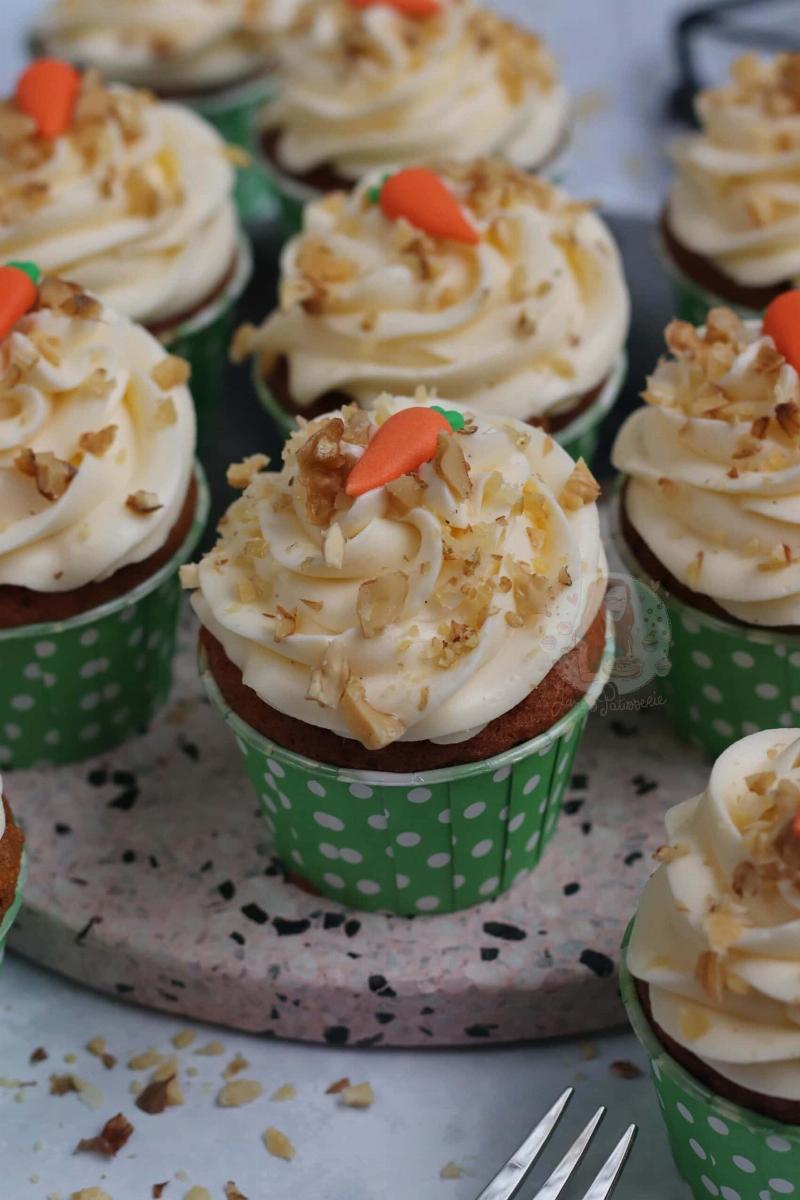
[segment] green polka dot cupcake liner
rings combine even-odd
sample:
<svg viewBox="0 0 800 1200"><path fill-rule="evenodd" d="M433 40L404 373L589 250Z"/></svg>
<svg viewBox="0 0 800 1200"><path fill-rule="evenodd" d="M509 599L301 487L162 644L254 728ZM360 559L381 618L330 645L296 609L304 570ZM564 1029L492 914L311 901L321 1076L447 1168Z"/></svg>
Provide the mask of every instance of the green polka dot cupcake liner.
<svg viewBox="0 0 800 1200"><path fill-rule="evenodd" d="M209 498L205 479L198 464L196 468L197 504L191 529L177 553L155 573L128 593L69 619L0 630L0 770L70 763L101 753L142 732L168 696L172 681L172 665L183 595L177 568L191 557L207 522Z"/></svg>
<svg viewBox="0 0 800 1200"><path fill-rule="evenodd" d="M619 533L615 540L625 566L635 578L655 588L666 609L671 629L670 672L660 681L667 715L679 734L714 760L734 741L765 728L794 727L800 720L800 637L764 628L748 627L719 619L683 602L647 576Z"/></svg>
<svg viewBox="0 0 800 1200"><path fill-rule="evenodd" d="M652 1077L675 1163L695 1200L720 1197L724 1200L775 1200L800 1196L800 1127L786 1125L759 1115L724 1099L706 1088L668 1055L656 1036L640 1004L634 982L627 968L626 953L631 926L624 940L620 969L621 996L634 1032L649 1057Z"/></svg>
<svg viewBox="0 0 800 1200"><path fill-rule="evenodd" d="M452 768L405 774L353 770L321 764L287 750L253 730L225 702L200 650L200 669L207 693L234 733L276 850L290 874L318 893L350 907L405 916L453 912L499 896L535 869L555 831L571 767L588 715L608 681L613 655L613 634L609 623L603 663L590 689L577 705L549 730L526 743L484 761Z"/></svg>
<svg viewBox="0 0 800 1200"><path fill-rule="evenodd" d="M234 331L236 305L251 278L253 267L252 251L248 240L241 234L237 256L237 263L226 287L214 300L176 328L165 331L159 338L166 350L187 360L191 368L190 388L197 417L199 443L201 447L208 445L216 431L221 409L223 375L228 362L229 350Z"/></svg>
<svg viewBox="0 0 800 1200"><path fill-rule="evenodd" d="M709 309L716 307L724 307L732 310L745 320L758 319L762 315L760 311L736 304L704 288L689 278L671 258L662 242L661 253L664 268L670 280L674 300L675 316L697 326L704 325Z"/></svg>
<svg viewBox="0 0 800 1200"><path fill-rule="evenodd" d="M275 190L259 160L257 124L258 115L265 104L274 97L276 90L274 79L267 74L256 79L205 98L192 98L190 104L193 109L212 124L227 142L242 148L250 155L251 164L237 171L236 199L239 212L246 225L254 225L274 220L278 214L279 208Z"/></svg>
<svg viewBox="0 0 800 1200"><path fill-rule="evenodd" d="M27 873L27 852L23 849L19 872L14 897L10 906L0 920L0 965L2 964L5 950L5 946L8 935L21 907Z"/></svg>
<svg viewBox="0 0 800 1200"><path fill-rule="evenodd" d="M624 350L616 361L601 391L592 406L552 436L576 460L582 457L590 464L596 450L602 425L617 400L627 373L627 357ZM281 436L287 438L298 429L295 417L286 411L260 374L260 364L256 358L253 368L253 384L260 402Z"/></svg>

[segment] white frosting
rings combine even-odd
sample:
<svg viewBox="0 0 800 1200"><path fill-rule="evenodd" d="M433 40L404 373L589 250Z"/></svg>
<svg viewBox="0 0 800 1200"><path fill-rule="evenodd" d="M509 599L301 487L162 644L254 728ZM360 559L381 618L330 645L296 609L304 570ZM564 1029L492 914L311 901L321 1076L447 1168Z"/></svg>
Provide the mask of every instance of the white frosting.
<svg viewBox="0 0 800 1200"><path fill-rule="evenodd" d="M780 729L755 733L732 746L716 761L706 792L670 810L666 815L667 833L677 857L657 870L645 889L628 950L628 967L634 976L649 983L654 1020L671 1037L734 1083L766 1095L800 1101L800 896L796 861L790 850L788 864L775 843L781 829L800 812L800 730ZM747 780L755 783L762 795L751 790Z"/></svg>
<svg viewBox="0 0 800 1200"><path fill-rule="evenodd" d="M461 167L451 164L440 171L481 240L474 246L443 239L422 238L418 229L388 219L367 195L382 179L373 173L349 195L339 193L306 206L303 232L287 244L282 254L282 304L252 340L266 367L281 354L288 361L292 399L301 407L311 405L328 390L339 389L367 407L381 391L402 393L422 384L446 399L467 402L474 408L525 420L568 409L608 376L625 340L629 316L629 299L616 246L602 219L561 192L504 164L480 161Z"/></svg>
<svg viewBox="0 0 800 1200"><path fill-rule="evenodd" d="M83 119L80 106L71 130L51 144L50 152L33 145L34 161L27 167L18 147L0 142L0 261L27 260L36 262L44 272L76 280L116 309L150 326L184 315L212 294L231 268L237 249L238 221L233 197L234 173L221 138L211 126L183 106L148 102L144 96L117 85L107 90L89 85L99 103L109 102L111 108L100 124Z"/></svg>
<svg viewBox="0 0 800 1200"><path fill-rule="evenodd" d="M144 560L163 546L181 511L190 482L195 444L195 416L187 386L160 387L150 374L167 356L161 344L145 330L105 307L96 319L66 316L52 309L40 309L22 318L0 345L0 585L13 584L48 593L69 590L106 578L124 566ZM15 465L26 448L76 466L78 470L60 497L53 500L41 494L36 481ZM80 448L80 437L116 426L112 443L101 455ZM160 508L144 515L127 506L128 497L139 492L153 493Z"/></svg>
<svg viewBox="0 0 800 1200"><path fill-rule="evenodd" d="M800 281L800 55L781 55L763 62L752 55L734 64L731 81L725 88L701 94L696 107L702 131L677 142L672 151L678 174L669 199L669 224L676 238L692 251L707 257L739 284L755 288Z"/></svg>
<svg viewBox="0 0 800 1200"><path fill-rule="evenodd" d="M771 338L762 336L760 322L735 323L735 342L706 342L683 323L674 323L667 334L674 350L687 331L694 347L673 360L662 360L648 382L644 406L630 416L619 433L612 455L614 465L628 477L624 503L630 522L661 563L684 585L711 598L729 614L750 625L779 626L800 624L800 443L785 427L794 405L800 406L800 382L796 371L776 352ZM755 421L767 423L760 437L751 435Z"/></svg>
<svg viewBox="0 0 800 1200"><path fill-rule="evenodd" d="M550 55L534 35L473 6L472 0L442 0L441 13L429 18L406 17L387 4L357 10L346 0L320 0L304 7L277 47L281 90L265 112L266 125L279 131L279 164L294 175L327 164L347 179L357 179L370 170L458 155L462 159L495 153L525 168L537 167L553 154L567 131L567 98Z"/></svg>
<svg viewBox="0 0 800 1200"><path fill-rule="evenodd" d="M300 0L52 0L37 24L36 32L49 53L98 69L112 78L156 88L163 93L186 90L199 91L235 83L263 68L274 35L287 26Z"/></svg>
<svg viewBox="0 0 800 1200"><path fill-rule="evenodd" d="M400 723L389 740L464 740L513 707L535 689L555 663L579 641L598 611L605 585L606 567L594 502L564 507L561 494L576 465L544 432L465 409L478 431L453 437L468 462L471 492L460 500L430 461L418 470L422 493L409 510L399 514L385 487L377 488L336 509L327 529L311 523L304 502L303 481L295 455L328 418L311 423L288 443L281 474L260 474L229 511L216 548L201 561L193 603L203 625L213 633L259 698L288 715L348 737L355 736L339 705L324 706L306 697L313 671L337 650L374 708ZM402 572L408 589L401 611L379 636L366 636L358 616L359 588L369 580ZM535 613L524 604L510 580L532 571L541 577L543 601ZM383 398L371 416L378 424L415 401ZM323 551L330 539L343 545L341 564ZM289 614L296 623L287 637L275 614ZM341 442L353 464L361 455L361 446ZM353 409L343 411L349 427L353 412L375 434L370 422Z"/></svg>

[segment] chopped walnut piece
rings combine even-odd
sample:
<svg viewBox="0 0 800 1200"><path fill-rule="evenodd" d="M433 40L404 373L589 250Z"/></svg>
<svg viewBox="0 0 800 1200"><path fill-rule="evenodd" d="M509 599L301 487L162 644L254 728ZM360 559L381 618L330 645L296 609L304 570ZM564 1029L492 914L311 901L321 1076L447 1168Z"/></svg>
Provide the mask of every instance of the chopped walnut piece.
<svg viewBox="0 0 800 1200"><path fill-rule="evenodd" d="M29 1058L29 1062L31 1065L39 1063L46 1060L49 1057L47 1051L42 1046L34 1048Z"/></svg>
<svg viewBox="0 0 800 1200"><path fill-rule="evenodd" d="M561 585L565 587L569 587L572 586L573 580L568 566L564 563L559 570L558 575L558 580Z"/></svg>
<svg viewBox="0 0 800 1200"><path fill-rule="evenodd" d="M238 1188L238 1187L234 1181L228 1181L225 1185L224 1190L225 1200L247 1200L247 1198Z"/></svg>
<svg viewBox="0 0 800 1200"><path fill-rule="evenodd" d="M571 474L564 485L559 498L559 502L564 509L569 512L578 510L587 504L595 503L600 494L600 487L584 460L580 458L573 469Z"/></svg>
<svg viewBox="0 0 800 1200"><path fill-rule="evenodd" d="M661 846L654 852L653 857L657 862L664 864L669 864L685 856L689 853L689 848L684 844L680 844L672 845L666 844Z"/></svg>
<svg viewBox="0 0 800 1200"><path fill-rule="evenodd" d="M643 1073L641 1069L633 1063L627 1060L614 1060L609 1065L609 1070L616 1076L624 1080L631 1080L640 1077Z"/></svg>
<svg viewBox="0 0 800 1200"><path fill-rule="evenodd" d="M82 434L79 440L79 448L96 457L102 457L114 442L118 429L117 425L113 424L96 431Z"/></svg>
<svg viewBox="0 0 800 1200"><path fill-rule="evenodd" d="M263 1089L261 1083L255 1080L243 1079L233 1079L226 1083L220 1090L217 1096L217 1104L221 1107L240 1107L253 1102L263 1094Z"/></svg>
<svg viewBox="0 0 800 1200"><path fill-rule="evenodd" d="M767 558L760 560L757 564L757 569L762 572L779 570L784 568L792 563L792 552L790 547L784 543L777 543L771 549Z"/></svg>
<svg viewBox="0 0 800 1200"><path fill-rule="evenodd" d="M147 1114L156 1115L163 1113L168 1105L168 1084L176 1077L172 1075L166 1079L151 1081L136 1098L135 1103L138 1108Z"/></svg>
<svg viewBox="0 0 800 1200"><path fill-rule="evenodd" d="M741 921L732 913L719 908L707 916L707 932L712 949L722 954L737 942L743 933L743 927Z"/></svg>
<svg viewBox="0 0 800 1200"><path fill-rule="evenodd" d="M290 1083L284 1083L270 1096L270 1100L278 1102L290 1101L296 1098L297 1094L297 1090L294 1084Z"/></svg>
<svg viewBox="0 0 800 1200"><path fill-rule="evenodd" d="M109 1194L99 1187L89 1187L72 1192L70 1196L70 1200L112 1200Z"/></svg>
<svg viewBox="0 0 800 1200"><path fill-rule="evenodd" d="M102 310L98 301L84 292L77 284L55 277L45 277L38 286L38 309L49 309L70 317L95 320L99 318Z"/></svg>
<svg viewBox="0 0 800 1200"><path fill-rule="evenodd" d="M739 899L751 899L760 894L762 883L761 876L755 865L749 861L743 861L738 864L734 872L732 880L732 890Z"/></svg>
<svg viewBox="0 0 800 1200"><path fill-rule="evenodd" d="M722 966L722 961L719 955L713 951L707 951L699 955L695 970L695 977L711 1000L717 1003L721 1002L724 985L724 980Z"/></svg>
<svg viewBox="0 0 800 1200"><path fill-rule="evenodd" d="M460 1180L466 1173L463 1167L453 1161L449 1161L440 1169L439 1177L444 1180Z"/></svg>
<svg viewBox="0 0 800 1200"><path fill-rule="evenodd" d="M122 1113L118 1113L105 1123L99 1135L88 1139L82 1139L77 1143L76 1152L96 1152L111 1157L115 1156L128 1141L134 1131L134 1127Z"/></svg>
<svg viewBox="0 0 800 1200"><path fill-rule="evenodd" d="M363 636L368 639L380 636L388 626L397 622L403 611L408 593L408 577L403 571L394 571L367 581L359 585L356 609Z"/></svg>
<svg viewBox="0 0 800 1200"><path fill-rule="evenodd" d="M225 1054L224 1044L220 1041L215 1039L207 1043L203 1046L198 1048L194 1053L198 1055L209 1056L217 1056Z"/></svg>
<svg viewBox="0 0 800 1200"><path fill-rule="evenodd" d="M323 285L348 282L358 275L358 266L355 261L337 256L331 247L317 236L303 238L299 247L296 258L297 266L301 273L314 284Z"/></svg>
<svg viewBox="0 0 800 1200"><path fill-rule="evenodd" d="M685 1005L680 1008L679 1021L681 1033L688 1041L693 1041L703 1036L711 1027L710 1020L703 1010L693 1005Z"/></svg>
<svg viewBox="0 0 800 1200"><path fill-rule="evenodd" d="M52 452L34 453L31 449L27 448L20 451L14 461L15 468L22 474L34 479L39 493L47 500L55 502L64 495L77 472L73 465L57 458Z"/></svg>
<svg viewBox="0 0 800 1200"><path fill-rule="evenodd" d="M258 330L252 323L245 323L237 328L230 350L231 361L236 364L244 362L256 349Z"/></svg>
<svg viewBox="0 0 800 1200"><path fill-rule="evenodd" d="M62 1096L72 1092L79 1092L78 1083L74 1075L70 1073L63 1074L52 1074L50 1077L50 1084L49 1091L51 1095L58 1096Z"/></svg>
<svg viewBox="0 0 800 1200"><path fill-rule="evenodd" d="M152 1047L147 1050L131 1057L128 1061L128 1067L132 1070L146 1070L159 1065L164 1057Z"/></svg>
<svg viewBox="0 0 800 1200"><path fill-rule="evenodd" d="M312 524L322 527L329 525L337 508L337 498L344 493L346 481L352 466L352 460L342 449L345 427L344 422L339 416L325 420L297 449L298 478L304 493L306 513Z"/></svg>
<svg viewBox="0 0 800 1200"><path fill-rule="evenodd" d="M146 516L150 513L158 512L159 509L164 507L155 492L147 492L142 490L131 494L125 502L125 507L140 516Z"/></svg>
<svg viewBox="0 0 800 1200"><path fill-rule="evenodd" d="M226 479L229 486L243 491L250 485L257 474L266 469L270 462L269 457L262 453L257 453L247 457L240 462L229 466L226 473Z"/></svg>
<svg viewBox="0 0 800 1200"><path fill-rule="evenodd" d="M434 462L435 470L448 486L458 499L464 499L471 492L471 481L467 462L458 439L452 434L443 431L438 434Z"/></svg>
<svg viewBox="0 0 800 1200"><path fill-rule="evenodd" d="M525 620L532 616L538 615L545 612L549 595L549 584L546 578L529 569L525 564L514 562L512 566L512 577L509 581L513 588L513 595L517 613ZM507 590L501 579L501 591Z"/></svg>
<svg viewBox="0 0 800 1200"><path fill-rule="evenodd" d="M778 423L788 437L793 439L800 435L800 406L793 402L777 403L775 410L775 416Z"/></svg>
<svg viewBox="0 0 800 1200"><path fill-rule="evenodd" d="M211 1200L211 1194L204 1186L196 1185L191 1187L185 1195L183 1200Z"/></svg>
<svg viewBox="0 0 800 1200"><path fill-rule="evenodd" d="M791 816L781 827L775 839L775 849L780 859L793 875L798 875L800 871L800 829L798 825L798 816Z"/></svg>
<svg viewBox="0 0 800 1200"><path fill-rule="evenodd" d="M333 708L338 705L350 677L350 669L340 643L332 641L329 645L319 667L312 670L306 697L325 707Z"/></svg>
<svg viewBox="0 0 800 1200"><path fill-rule="evenodd" d="M776 780L775 772L771 771L766 771L753 774L745 777L745 783L750 791L759 796L764 796L771 786L772 787Z"/></svg>
<svg viewBox="0 0 800 1200"><path fill-rule="evenodd" d="M169 391L178 386L185 385L189 380L191 373L190 364L184 359L178 356L169 354L155 365L149 373L152 379L162 391Z"/></svg>
<svg viewBox="0 0 800 1200"><path fill-rule="evenodd" d="M169 1181L162 1182L153 1184L151 1191L152 1200L161 1200L167 1187L169 1186Z"/></svg>
<svg viewBox="0 0 800 1200"><path fill-rule="evenodd" d="M371 1107L375 1100L375 1096L371 1086L367 1081L363 1083L352 1085L343 1089L340 1094L339 1103L347 1107L365 1109Z"/></svg>
<svg viewBox="0 0 800 1200"><path fill-rule="evenodd" d="M341 712L351 731L367 749L381 749L399 738L405 730L405 726L396 716L379 711L367 700L365 690L360 680L350 678L340 700Z"/></svg>
<svg viewBox="0 0 800 1200"><path fill-rule="evenodd" d="M291 1162L296 1156L296 1149L286 1135L274 1127L269 1127L262 1136L267 1152L273 1156Z"/></svg>
<svg viewBox="0 0 800 1200"><path fill-rule="evenodd" d="M184 1029L173 1035L170 1040L173 1046L177 1049L184 1049L193 1043L196 1037L195 1031L188 1029Z"/></svg>
<svg viewBox="0 0 800 1200"><path fill-rule="evenodd" d="M351 1085L349 1077L344 1077L329 1085L326 1089L326 1094L336 1094L340 1093Z"/></svg>
<svg viewBox="0 0 800 1200"><path fill-rule="evenodd" d="M334 523L327 531L323 540L323 556L325 563L333 569L340 570L343 566L344 560L345 540L339 523Z"/></svg>
<svg viewBox="0 0 800 1200"><path fill-rule="evenodd" d="M238 1052L225 1068L222 1073L224 1079L229 1080L234 1078L249 1066L248 1061Z"/></svg>
<svg viewBox="0 0 800 1200"><path fill-rule="evenodd" d="M425 488L421 481L416 476L407 474L389 482L385 486L385 493L388 500L390 510L402 516L421 505L424 496Z"/></svg>
<svg viewBox="0 0 800 1200"><path fill-rule="evenodd" d="M274 641L279 644L294 634L296 630L297 618L296 611L289 611L280 605L276 605L278 614L274 630Z"/></svg>

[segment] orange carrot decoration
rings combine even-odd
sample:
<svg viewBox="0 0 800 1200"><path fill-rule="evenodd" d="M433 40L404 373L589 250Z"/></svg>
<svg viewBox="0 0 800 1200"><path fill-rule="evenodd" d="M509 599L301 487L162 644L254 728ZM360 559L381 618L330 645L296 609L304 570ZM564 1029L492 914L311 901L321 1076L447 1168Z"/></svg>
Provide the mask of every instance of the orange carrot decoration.
<svg viewBox="0 0 800 1200"><path fill-rule="evenodd" d="M39 135L52 140L64 133L70 126L81 83L80 73L70 64L55 58L41 58L32 63L23 73L18 81L15 100L18 108L36 121Z"/></svg>
<svg viewBox="0 0 800 1200"><path fill-rule="evenodd" d="M8 264L0 267L0 340L11 333L17 321L31 309L36 302L38 295L38 289L30 271L30 264L20 265Z"/></svg>
<svg viewBox="0 0 800 1200"><path fill-rule="evenodd" d="M425 18L437 15L442 11L438 0L349 0L350 5L355 8L364 9L378 5L392 7L404 15L415 18Z"/></svg>
<svg viewBox="0 0 800 1200"><path fill-rule="evenodd" d="M432 408L412 407L393 414L378 430L348 477L345 490L348 496L359 496L414 470L435 456L438 433L452 431L444 414Z"/></svg>
<svg viewBox="0 0 800 1200"><path fill-rule="evenodd" d="M779 294L768 306L763 317L762 332L772 338L778 351L783 355L791 366L800 372L800 290L792 290Z"/></svg>
<svg viewBox="0 0 800 1200"><path fill-rule="evenodd" d="M385 181L380 194L380 205L384 215L390 219L403 217L416 227L437 238L445 238L475 245L480 239L479 233L466 218L457 200L438 175L426 168L406 168L398 172Z"/></svg>

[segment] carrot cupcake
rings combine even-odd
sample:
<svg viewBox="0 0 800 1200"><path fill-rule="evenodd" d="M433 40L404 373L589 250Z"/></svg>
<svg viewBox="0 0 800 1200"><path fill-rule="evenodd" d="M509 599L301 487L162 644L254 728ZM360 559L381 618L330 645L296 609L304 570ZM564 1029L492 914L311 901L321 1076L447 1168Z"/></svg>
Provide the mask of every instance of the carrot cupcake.
<svg viewBox="0 0 800 1200"><path fill-rule="evenodd" d="M21 902L24 871L23 867L24 839L21 829L15 824L12 812L7 800L3 794L3 782L0 776L0 962L2 962L5 941Z"/></svg>
<svg viewBox="0 0 800 1200"><path fill-rule="evenodd" d="M730 81L723 87L701 93L696 106L702 131L678 141L672 151L677 173L662 223L666 254L675 279L679 316L700 323L710 307L720 304L735 306L744 315L756 315L779 293L800 283L800 201L795 182L800 156L800 54L780 54L768 60L749 54L732 64Z"/></svg>
<svg viewBox="0 0 800 1200"><path fill-rule="evenodd" d="M249 273L249 252L241 236L233 195L234 173L224 142L209 125L183 106L161 103L119 84L106 86L93 71L79 76L67 63L41 61L25 71L12 98L0 104L0 260L35 261L44 272L73 278L116 310L145 325L176 352L199 363L197 403L210 405L218 384L235 301Z"/></svg>
<svg viewBox="0 0 800 1200"><path fill-rule="evenodd" d="M205 522L207 502L201 478L194 472L195 423L186 362L169 355L152 335L72 284L51 276L41 280L31 263L0 267L3 308L0 332L0 633L0 765L24 766L39 761L68 761L106 749L144 726L169 689L179 598L176 567L190 555Z"/></svg>
<svg viewBox="0 0 800 1200"><path fill-rule="evenodd" d="M281 850L313 886L353 903L403 912L461 907L502 890L535 864L554 825L568 766L588 709L603 684L605 562L595 502L599 489L583 462L576 465L543 431L466 408L444 410L429 404L422 389L416 400L382 397L368 415L352 405L305 425L286 445L282 472L267 473L262 455L231 469L228 480L247 489L223 519L218 546L184 576L200 619L208 687L237 733ZM265 766L278 800L264 791ZM346 838L320 837L320 829L343 833Z"/></svg>
<svg viewBox="0 0 800 1200"><path fill-rule="evenodd" d="M302 6L277 48L280 83L278 96L265 111L263 144L266 158L289 205L289 221L297 221L297 204L326 191L347 186L370 172L457 155L465 160L484 155L498 155L525 169L540 169L552 160L567 139L569 105L554 62L539 37L466 0L384 0L315 0Z"/></svg>
<svg viewBox="0 0 800 1200"><path fill-rule="evenodd" d="M215 125L224 138L254 152L254 116L273 91L273 47L298 7L301 0L112 0L51 0L36 24L32 38L36 53L61 57L83 68L96 68L110 79L151 89L163 99L179 99ZM259 169L253 166L239 172L237 194L243 218L254 219L268 212L265 182Z"/></svg>
<svg viewBox="0 0 800 1200"><path fill-rule="evenodd" d="M469 163L448 162L435 170L408 167L387 177L372 173L349 193L337 192L306 206L303 231L285 247L281 261L280 306L259 329L243 328L235 346L236 354L254 353L261 397L285 432L298 414L310 417L352 400L367 409L381 391L402 393L421 383L447 401L467 402L477 411L501 414L548 428L576 457L590 454L600 421L617 396L624 372L624 346L629 320L629 299L618 251L606 224L589 207L542 180L501 161L479 159Z"/></svg>
<svg viewBox="0 0 800 1200"><path fill-rule="evenodd" d="M798 884L800 880L800 729L781 728L755 733L731 746L715 763L706 792L671 809L666 818L668 841L656 855L662 863L646 887L630 934L623 966L623 994L634 1029L653 1060L654 1079L678 1167L696 1196L793 1196L800 1171L800 1032L797 1021L800 986L796 947Z"/></svg>
<svg viewBox="0 0 800 1200"><path fill-rule="evenodd" d="M632 414L619 432L612 460L625 479L620 506L622 549L633 572L660 586L672 623L671 715L682 732L714 755L739 736L765 726L790 724L796 706L794 668L800 648L800 395L798 327L800 292L785 293L769 308L764 321L743 321L728 309L712 309L703 329L675 320L665 331L671 358L661 361L646 385L645 406Z"/></svg>

